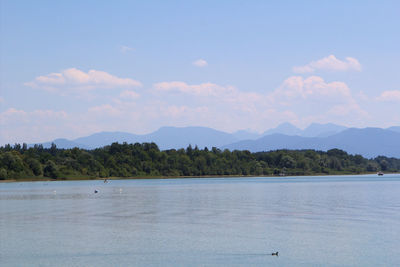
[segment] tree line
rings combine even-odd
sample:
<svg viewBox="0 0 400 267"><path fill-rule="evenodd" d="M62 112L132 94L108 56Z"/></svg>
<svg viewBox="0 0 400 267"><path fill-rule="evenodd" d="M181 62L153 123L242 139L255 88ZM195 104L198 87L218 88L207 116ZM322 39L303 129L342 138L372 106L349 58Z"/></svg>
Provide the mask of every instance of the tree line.
<svg viewBox="0 0 400 267"><path fill-rule="evenodd" d="M9 179L29 179L46 178L60 179L83 178L134 177L170 177L193 176L218 176L222 175L231 176L309 175L332 174L355 174L380 171L387 172L400 172L400 159L381 156L369 160L359 155L351 155L342 150L332 149L326 152L311 150L280 150L252 153L246 150L242 151L236 150L232 151L215 148L210 149L206 148L202 149L190 145L185 149L172 149L161 151L155 143L144 143L126 144L114 143L108 146L91 150L77 148L67 149L58 149L54 143L50 148L45 148L41 145L36 145L28 148L26 144L7 145L0 147L0 180Z"/></svg>

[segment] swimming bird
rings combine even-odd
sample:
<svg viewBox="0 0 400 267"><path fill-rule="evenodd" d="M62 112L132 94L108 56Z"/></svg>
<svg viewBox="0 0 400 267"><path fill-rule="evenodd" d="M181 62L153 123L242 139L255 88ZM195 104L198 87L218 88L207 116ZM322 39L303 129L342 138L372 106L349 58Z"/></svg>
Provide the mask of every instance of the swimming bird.
<svg viewBox="0 0 400 267"><path fill-rule="evenodd" d="M278 253L280 252L276 252L271 254L273 256L278 256Z"/></svg>
<svg viewBox="0 0 400 267"><path fill-rule="evenodd" d="M98 191L96 190L94 190L94 193L98 193Z"/></svg>

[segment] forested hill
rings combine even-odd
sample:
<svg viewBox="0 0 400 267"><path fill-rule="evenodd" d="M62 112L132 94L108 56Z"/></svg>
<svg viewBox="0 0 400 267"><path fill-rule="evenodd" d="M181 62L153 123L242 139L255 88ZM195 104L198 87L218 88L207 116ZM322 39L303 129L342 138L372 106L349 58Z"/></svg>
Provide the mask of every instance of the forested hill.
<svg viewBox="0 0 400 267"><path fill-rule="evenodd" d="M388 172L400 172L400 159L390 158L381 156L373 159L366 159L359 155L350 155L340 149L331 149L326 152L311 150L280 150L265 152L252 153L248 151L232 151L213 148L211 150L194 148L190 146L185 149L161 151L155 143L148 143L122 144L114 143L108 146L92 150L86 150L77 148L69 149L58 149L54 144L49 148L44 148L40 145L28 148L26 144L0 147L0 179L41 179L47 177L55 179L111 177L166 177L189 176L240 175L302 175L325 174L352 174L381 171Z"/></svg>

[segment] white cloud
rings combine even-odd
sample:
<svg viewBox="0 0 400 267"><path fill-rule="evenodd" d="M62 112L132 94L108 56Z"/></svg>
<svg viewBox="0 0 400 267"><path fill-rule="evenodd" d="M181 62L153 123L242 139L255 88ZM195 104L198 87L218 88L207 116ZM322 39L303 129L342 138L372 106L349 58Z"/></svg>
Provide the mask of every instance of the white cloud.
<svg viewBox="0 0 400 267"><path fill-rule="evenodd" d="M139 94L131 90L126 90L120 93L120 98L124 99L125 100L131 100L139 98L140 96Z"/></svg>
<svg viewBox="0 0 400 267"><path fill-rule="evenodd" d="M255 105L265 105L267 95L254 92L247 92L241 91L231 85L223 86L212 83L206 83L194 85L190 85L184 82L178 81L174 81L172 82L162 82L154 85L155 90L166 100L176 103L177 100L188 102L194 105L201 103L201 104L222 106L223 103L227 109L235 110L239 110L243 112L255 112L256 108Z"/></svg>
<svg viewBox="0 0 400 267"><path fill-rule="evenodd" d="M317 96L325 97L329 97L338 96L341 98L347 98L351 96L350 90L346 84L342 82L336 82L326 83L322 77L316 76L311 76L307 78L304 78L300 76L292 76L287 79L283 82L282 86L277 89L274 94L278 96L279 95L283 95L286 97L291 98L300 97L304 99Z"/></svg>
<svg viewBox="0 0 400 267"><path fill-rule="evenodd" d="M120 78L103 71L93 70L89 70L87 73L75 68L71 68L65 70L60 73L51 73L47 75L37 77L32 81L24 84L28 86L54 92L66 93L68 91L81 92L85 92L97 89L129 88L141 86L142 84L138 81L128 78Z"/></svg>
<svg viewBox="0 0 400 267"><path fill-rule="evenodd" d="M382 92L380 96L378 97L377 98L378 101L387 102L400 102L400 90L392 90L390 91L386 91Z"/></svg>
<svg viewBox="0 0 400 267"><path fill-rule="evenodd" d="M174 109L159 111L167 115L170 110L176 120L179 113L181 119L185 118L189 120L187 114L192 114L192 125L203 121L215 122L219 129L232 130L232 125L238 125L260 131L265 130L265 124L278 124L283 121L289 121L298 125L306 125L314 121L320 121L331 122L330 118L339 123L345 119L358 121L368 115L359 105L348 86L344 83L339 81L327 82L322 78L317 76L312 76L305 78L298 76L292 76L287 79L275 91L263 93L239 90L232 86L223 86L211 83L197 84L189 84L180 81L159 83L154 85L159 97L163 102L158 104L163 107L167 103L174 105ZM196 112L193 108L201 106L207 108L207 112L201 112L202 118L195 119Z"/></svg>
<svg viewBox="0 0 400 267"><path fill-rule="evenodd" d="M215 120L212 116L224 117L220 119L221 127L230 123L234 125L239 123L249 128L261 131L265 121L278 120L289 121L304 125L318 119L320 121L329 121L329 118L335 118L336 122L344 118L351 118L358 120L368 115L359 105L346 83L337 81L329 82L318 76L312 76L305 78L298 76L292 76L285 80L280 87L271 92L263 93L242 91L232 86L223 86L212 83L194 84L189 84L179 81L158 83L154 85L158 97L168 103L173 104L180 109L175 108L174 117L178 114L189 113L188 107L195 107L202 106L207 107L210 114L207 118L211 121Z"/></svg>
<svg viewBox="0 0 400 267"><path fill-rule="evenodd" d="M184 82L178 81L174 81L170 82L166 82L156 83L154 86L155 89L160 92L178 92L200 96L209 96L226 95L236 90L232 86L226 86L226 87L211 83L205 83L197 85L190 85Z"/></svg>
<svg viewBox="0 0 400 267"><path fill-rule="evenodd" d="M323 78L316 76L311 76L307 78L304 78L300 76L292 76L285 80L282 85L269 95L270 101L274 102L277 106L285 107L299 115L300 117L315 116L315 115L328 117L332 115L339 116L345 116L349 114L355 115L366 116L366 112L359 106L352 94L350 89L345 83L336 81L334 82L325 82Z"/></svg>
<svg viewBox="0 0 400 267"><path fill-rule="evenodd" d="M293 67L293 71L296 73L311 73L315 71L321 70L328 71L351 71L349 70L357 71L361 71L361 65L357 59L350 57L346 57L344 61L339 60L333 55L329 55L329 56L316 61L313 61L306 65Z"/></svg>
<svg viewBox="0 0 400 267"><path fill-rule="evenodd" d="M208 65L207 61L203 59L199 59L195 61L191 63L194 64L192 65L199 67L204 67Z"/></svg>
<svg viewBox="0 0 400 267"><path fill-rule="evenodd" d="M132 51L135 49L133 48L128 46L122 45L121 46L120 44L119 49L121 53L126 53L130 51Z"/></svg>

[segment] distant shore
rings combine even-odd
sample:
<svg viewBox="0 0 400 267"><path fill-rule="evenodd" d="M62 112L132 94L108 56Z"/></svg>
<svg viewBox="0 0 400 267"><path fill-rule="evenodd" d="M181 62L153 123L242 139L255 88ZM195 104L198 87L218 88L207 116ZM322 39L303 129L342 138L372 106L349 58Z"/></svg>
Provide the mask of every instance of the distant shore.
<svg viewBox="0 0 400 267"><path fill-rule="evenodd" d="M65 181L97 181L95 180L101 181L108 180L106 181L119 180L135 180L158 179L173 179L208 178L249 178L254 177L277 178L297 177L320 176L335 176L358 175L373 175L377 172L367 172L365 173L356 173L334 174L321 174L299 175L282 176L272 175L260 175L256 176L252 175L217 175L195 176L147 176L129 177L125 177L95 178L85 177L63 178L53 179L45 177L37 178L28 178L14 179L0 180L0 183L9 183L30 182L34 182ZM400 174L398 173L385 173L385 175L390 174Z"/></svg>

